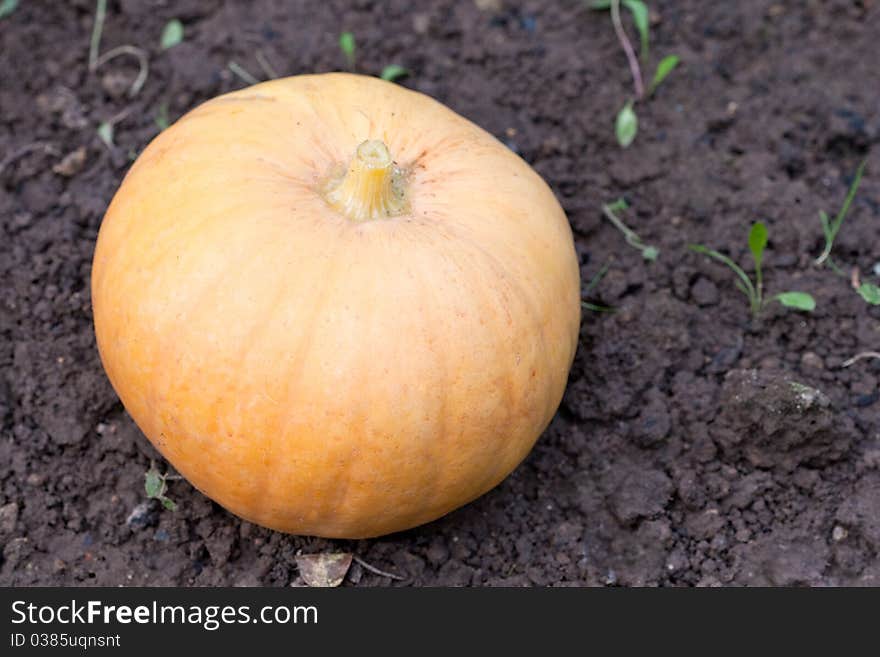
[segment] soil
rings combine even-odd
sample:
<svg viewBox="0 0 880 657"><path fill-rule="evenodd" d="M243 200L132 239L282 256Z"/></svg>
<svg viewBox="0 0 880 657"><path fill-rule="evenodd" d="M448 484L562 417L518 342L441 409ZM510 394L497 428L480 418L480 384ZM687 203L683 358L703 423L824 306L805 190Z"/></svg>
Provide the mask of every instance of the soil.
<svg viewBox="0 0 880 657"><path fill-rule="evenodd" d="M207 0L110 1L101 50L129 43L149 52L147 83L133 99L126 92L137 71L136 59L124 55L89 73L87 54L95 2L24 2L0 24L0 218L2 222L0 386L0 585L299 585L296 554L349 550L371 566L405 577L394 581L354 563L345 585L880 585L880 359L842 365L856 353L880 350L880 307L867 306L844 279L811 264L823 245L817 211L837 212L859 162L868 157L868 171L834 251L837 260L869 281L880 258L880 72L876 65L880 1L848 0L802 2L657 0L652 5L651 61L675 52L683 61L651 99L637 105L640 135L626 151L616 145L612 118L631 93L631 79L608 16L572 1L342 1L224 3ZM182 481L169 482L176 513L144 498L144 472L158 455L127 416L103 373L93 338L89 292L90 261L103 212L133 158L158 131L155 118L165 106L171 119L213 96L245 85L227 66L230 61L263 78L257 54L282 75L344 68L337 42L341 30L355 32L358 71L375 74L392 62L410 69L402 84L429 93L498 136L546 177L571 219L585 282L607 264L609 271L589 297L616 312L585 313L579 350L560 411L527 460L498 489L433 524L376 540L332 541L283 535L239 521ZM773 304L754 322L727 269L685 248L700 241L747 263L746 232L760 218L771 231L764 276L768 291L801 289L814 294L819 307L808 315ZM601 204L620 197L631 204L623 218L661 253L656 263L646 262L601 215ZM165 52L158 47L162 27L173 17L184 21L185 41ZM104 145L95 129L113 118L115 146Z"/></svg>

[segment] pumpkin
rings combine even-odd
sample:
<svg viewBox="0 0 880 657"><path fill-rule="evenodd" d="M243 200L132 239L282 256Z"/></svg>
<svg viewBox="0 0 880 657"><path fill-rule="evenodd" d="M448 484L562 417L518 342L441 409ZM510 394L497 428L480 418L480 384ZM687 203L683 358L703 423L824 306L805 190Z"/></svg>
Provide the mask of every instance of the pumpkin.
<svg viewBox="0 0 880 657"><path fill-rule="evenodd" d="M289 533L346 538L371 537L409 528L439 517L492 489L525 457L559 405L577 344L580 319L579 270L568 221L550 189L526 163L486 132L429 97L372 77L325 73L278 79L209 100L157 136L134 163L108 208L99 233L92 270L92 298L96 336L104 368L129 414L162 455L199 490L232 512L252 522Z"/></svg>

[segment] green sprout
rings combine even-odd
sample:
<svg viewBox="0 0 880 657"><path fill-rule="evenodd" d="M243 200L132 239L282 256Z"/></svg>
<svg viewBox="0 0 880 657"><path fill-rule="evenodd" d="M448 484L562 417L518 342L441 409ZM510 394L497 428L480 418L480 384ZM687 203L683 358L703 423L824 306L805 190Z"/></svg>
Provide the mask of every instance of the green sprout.
<svg viewBox="0 0 880 657"><path fill-rule="evenodd" d="M748 237L748 243L755 266L755 278L753 282L743 269L727 256L719 252L697 244L688 245L691 250L717 260L732 270L737 278L735 282L738 289L747 296L752 316L756 318L764 307L766 302L763 291L762 263L764 251L768 241L768 231L766 225L762 222L757 222L752 225ZM771 299L786 307L809 312L815 309L816 305L814 298L808 293L796 291L789 291L774 295Z"/></svg>
<svg viewBox="0 0 880 657"><path fill-rule="evenodd" d="M148 498L153 499L157 499L167 510L174 511L177 509L177 504L166 496L168 480L180 479L180 477L175 475L166 474L160 474L156 468L155 463L151 462L150 468L145 474L145 491Z"/></svg>
<svg viewBox="0 0 880 657"><path fill-rule="evenodd" d="M343 32L339 38L339 47L346 59L349 70L354 70L356 59L356 44L354 35L350 32Z"/></svg>
<svg viewBox="0 0 880 657"><path fill-rule="evenodd" d="M393 64L384 67L380 74L380 79L388 81L393 81L406 76L410 73L407 69L399 65Z"/></svg>
<svg viewBox="0 0 880 657"><path fill-rule="evenodd" d="M163 29L160 41L160 46L161 50L166 50L175 46L182 42L184 37L184 27L182 23L179 19L172 19L167 23Z"/></svg>
<svg viewBox="0 0 880 657"><path fill-rule="evenodd" d="M644 244L639 235L634 231L625 225L623 221L617 216L617 212L628 209L629 205L623 198L609 204L603 204L602 209L604 215L624 236L627 243L634 248L640 251L644 259L653 262L658 258L660 252L656 247Z"/></svg>
<svg viewBox="0 0 880 657"><path fill-rule="evenodd" d="M815 265L822 265L827 261L833 268L833 263L830 259L834 241L842 226L860 184L863 173L867 163L867 157L861 163L857 169L856 173L843 204L841 208L833 220L830 219L826 212L819 210L819 216L826 242L825 247L820 255L815 261Z"/></svg>
<svg viewBox="0 0 880 657"><path fill-rule="evenodd" d="M642 73L642 65L647 63L649 52L649 11L646 3L639 0L588 0L590 8L594 10L609 10L616 35L627 58L634 86L635 100L641 100L646 97L644 80ZM619 111L615 120L615 134L621 147L627 148L635 138L638 128L637 116L633 106L635 101L631 99ZM658 87L679 64L680 58L676 55L668 55L658 63L647 95L652 96ZM641 42L641 55L637 56L624 28L621 16L621 5L630 11Z"/></svg>
<svg viewBox="0 0 880 657"><path fill-rule="evenodd" d="M845 278L846 274L831 257L834 242L845 220L860 185L867 162L867 157L859 164L842 206L832 221L825 211L819 210L819 217L825 240L825 246L822 252L815 261L816 266L826 265L839 275ZM880 305L880 287L874 284L866 282L857 282L857 276L852 285L861 297L868 303L872 305Z"/></svg>
<svg viewBox="0 0 880 657"><path fill-rule="evenodd" d="M591 293L598 285L607 272L610 265L605 264L591 279L583 291L584 296L589 296ZM614 312L614 308L582 300L581 304L584 309L596 312Z"/></svg>

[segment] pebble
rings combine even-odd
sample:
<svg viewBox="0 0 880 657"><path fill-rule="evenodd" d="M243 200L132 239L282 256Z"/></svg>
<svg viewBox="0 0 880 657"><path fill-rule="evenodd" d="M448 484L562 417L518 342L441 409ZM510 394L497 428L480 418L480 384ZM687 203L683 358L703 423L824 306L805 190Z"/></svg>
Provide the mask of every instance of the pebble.
<svg viewBox="0 0 880 657"><path fill-rule="evenodd" d="M801 358L801 364L803 367L821 370L825 368L822 358L813 352L805 352Z"/></svg>

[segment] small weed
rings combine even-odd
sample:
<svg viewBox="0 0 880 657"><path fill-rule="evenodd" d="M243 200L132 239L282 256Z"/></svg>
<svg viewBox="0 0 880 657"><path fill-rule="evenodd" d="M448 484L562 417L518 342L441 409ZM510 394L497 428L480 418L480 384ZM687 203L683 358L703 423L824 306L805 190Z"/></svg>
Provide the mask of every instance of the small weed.
<svg viewBox="0 0 880 657"><path fill-rule="evenodd" d="M766 226L763 222L757 222L751 226L748 238L748 243L755 266L755 278L753 282L743 269L727 256L719 252L697 244L688 245L691 250L714 259L725 265L733 271L737 278L735 282L738 289L747 296L753 317L758 317L766 302L763 292L762 264L764 251L768 241L768 232ZM771 299L786 307L809 312L815 309L815 299L808 293L796 291L789 291L774 295Z"/></svg>
<svg viewBox="0 0 880 657"><path fill-rule="evenodd" d="M644 244L638 234L626 226L621 219L617 216L617 212L628 209L629 204L622 198L610 204L604 204L602 207L603 213L611 222L624 236L628 244L641 252L644 259L653 262L658 258L660 252L656 247Z"/></svg>
<svg viewBox="0 0 880 657"><path fill-rule="evenodd" d="M645 85L642 72L642 65L646 64L649 56L649 11L646 3L639 0L591 0L588 5L594 10L610 10L612 22L617 37L626 56L633 81L635 96L635 100L628 100L618 113L615 122L615 134L621 147L627 148L635 138L638 128L637 116L633 106L634 102L646 98ZM680 58L676 55L668 55L661 60L657 66L647 96L653 95L657 88L679 64ZM626 33L621 17L621 5L629 10L640 38L641 46L641 53L638 57Z"/></svg>
<svg viewBox="0 0 880 657"><path fill-rule="evenodd" d="M184 38L184 27L181 21L177 19L171 19L165 26L162 32L160 43L161 50L166 50L180 44Z"/></svg>
<svg viewBox="0 0 880 657"><path fill-rule="evenodd" d="M380 75L380 79L388 81L394 81L400 78L407 76L409 72L407 69L399 65L393 64L384 67Z"/></svg>
<svg viewBox="0 0 880 657"><path fill-rule="evenodd" d="M825 247L819 257L816 259L815 264L821 265L828 261L832 250L834 241L842 226L860 184L863 173L867 163L867 159L864 159L858 167L852 183L849 188L847 195L841 208L833 220L830 220L826 212L820 210L819 215L820 221L825 239Z"/></svg>
<svg viewBox="0 0 880 657"><path fill-rule="evenodd" d="M834 242L845 220L857 192L867 164L867 158L865 158L858 167L843 204L833 220L824 211L820 210L819 215L821 225L825 240L825 246L822 252L815 261L816 265L826 265L840 276L846 277L847 275L831 257ZM872 305L880 305L880 287L874 284L860 281L858 275L858 269L853 272L852 286L865 302ZM875 274L878 269L875 265Z"/></svg>
<svg viewBox="0 0 880 657"><path fill-rule="evenodd" d="M598 285L604 277L608 270L609 266L606 264L593 276L583 291L584 297L589 296ZM581 304L584 309L596 312L614 312L614 308L582 300Z"/></svg>
<svg viewBox="0 0 880 657"><path fill-rule="evenodd" d="M148 498L160 501L165 508L174 512L177 508L177 504L166 496L168 480L180 479L180 476L159 473L154 463L151 462L150 468L145 474L145 491Z"/></svg>
<svg viewBox="0 0 880 657"><path fill-rule="evenodd" d="M354 70L356 61L356 44L354 35L350 32L343 32L339 38L339 47L346 59L348 70Z"/></svg>

